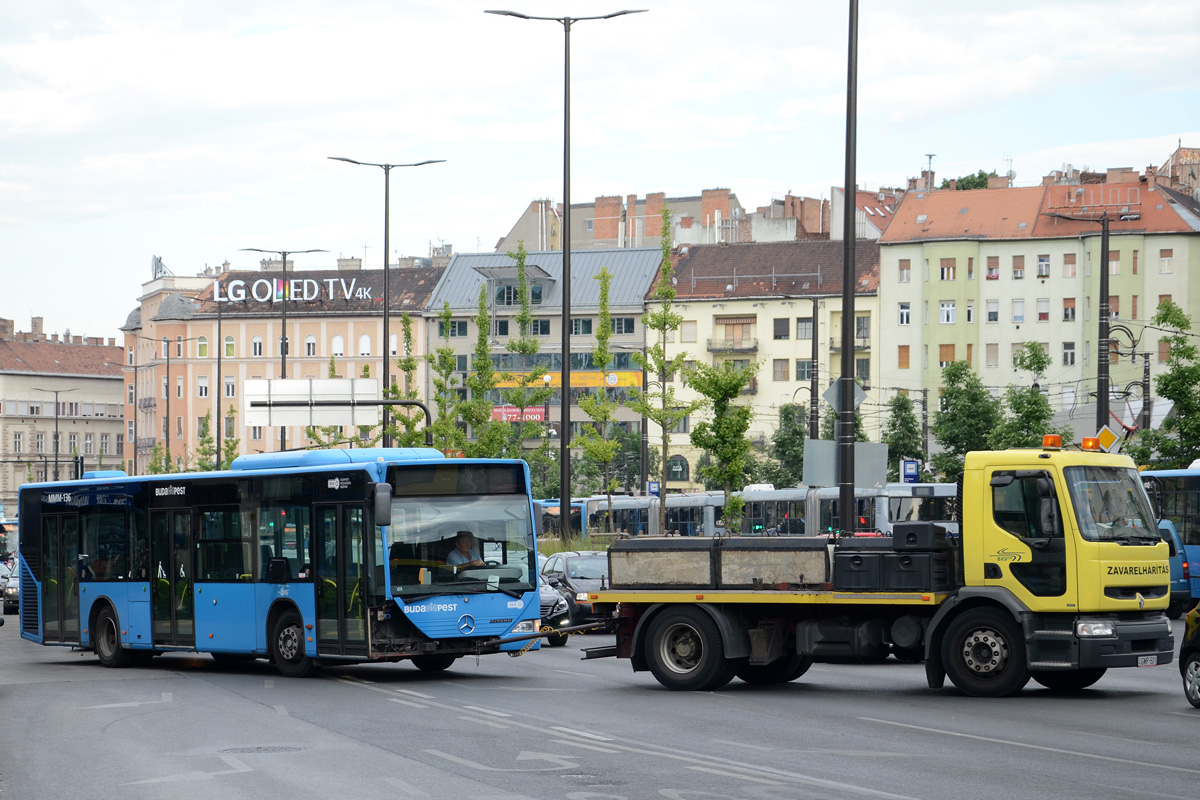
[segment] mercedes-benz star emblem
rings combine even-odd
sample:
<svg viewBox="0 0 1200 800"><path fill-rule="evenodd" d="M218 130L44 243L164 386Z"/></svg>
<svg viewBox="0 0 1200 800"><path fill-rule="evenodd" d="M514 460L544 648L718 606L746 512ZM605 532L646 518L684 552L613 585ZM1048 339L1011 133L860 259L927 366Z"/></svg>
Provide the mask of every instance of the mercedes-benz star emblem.
<svg viewBox="0 0 1200 800"><path fill-rule="evenodd" d="M459 632L465 635L473 632L476 624L474 618L468 614L463 614L458 621L458 628Z"/></svg>

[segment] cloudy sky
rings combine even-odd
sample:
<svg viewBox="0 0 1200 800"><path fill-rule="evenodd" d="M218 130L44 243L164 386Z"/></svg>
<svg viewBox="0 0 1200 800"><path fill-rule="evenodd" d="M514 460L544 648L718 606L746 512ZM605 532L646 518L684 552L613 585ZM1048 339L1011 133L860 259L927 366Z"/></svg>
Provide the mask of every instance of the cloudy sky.
<svg viewBox="0 0 1200 800"><path fill-rule="evenodd" d="M602 195L689 194L726 186L750 209L788 192L826 197L844 174L847 2L643 0L639 3L529 0L156 0L40 0L0 3L0 314L28 331L31 316L43 316L47 331L115 337L158 255L175 275L194 275L210 264L257 269L258 255L240 248L329 250L295 259L300 269L332 266L337 256L362 256L377 269L382 263L383 172L329 160L328 155L395 164L445 158L447 163L392 171L392 256L427 255L432 244L452 244L457 252L490 251L534 198L562 199L563 28L559 24L485 15L484 8L508 8L532 15L594 15L637 6L649 12L572 26L572 199L578 203ZM1023 186L1066 164L1097 169L1161 164L1178 145L1200 146L1200 80L1192 62L1200 47L1200 2L861 0L858 72L858 183L868 189L902 184L932 162L938 178L1012 169Z"/></svg>

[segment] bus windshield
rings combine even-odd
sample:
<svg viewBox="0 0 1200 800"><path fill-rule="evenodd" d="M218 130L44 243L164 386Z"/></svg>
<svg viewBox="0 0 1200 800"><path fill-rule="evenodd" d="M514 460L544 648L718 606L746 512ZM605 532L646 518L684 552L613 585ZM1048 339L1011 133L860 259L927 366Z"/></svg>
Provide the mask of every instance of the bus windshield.
<svg viewBox="0 0 1200 800"><path fill-rule="evenodd" d="M461 594L499 591L516 596L533 589L534 534L528 497L521 495L475 495L471 496L399 496L393 501L391 525L388 533L390 581L393 596L405 598L435 594ZM457 540L464 531L468 542L460 547Z"/></svg>
<svg viewBox="0 0 1200 800"><path fill-rule="evenodd" d="M1155 516L1137 472L1132 469L1076 466L1065 468L1065 476L1072 502L1076 512L1082 537L1090 541L1140 540L1160 541Z"/></svg>

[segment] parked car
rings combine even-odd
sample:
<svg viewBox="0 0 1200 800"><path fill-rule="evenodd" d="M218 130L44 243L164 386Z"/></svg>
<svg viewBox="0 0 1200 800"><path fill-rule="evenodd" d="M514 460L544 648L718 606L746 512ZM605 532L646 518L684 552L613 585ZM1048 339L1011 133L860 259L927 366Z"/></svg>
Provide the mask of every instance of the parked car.
<svg viewBox="0 0 1200 800"><path fill-rule="evenodd" d="M1191 609L1185 620L1185 633L1181 643L1179 658L1179 664L1183 680L1184 695L1193 707L1200 708L1200 607Z"/></svg>
<svg viewBox="0 0 1200 800"><path fill-rule="evenodd" d="M19 608L19 581L17 571L5 564L0 564L0 592L3 596L3 614L16 614Z"/></svg>
<svg viewBox="0 0 1200 800"><path fill-rule="evenodd" d="M539 575L540 609L541 625L557 629L570 626L571 622L570 606L561 592L550 584L544 575ZM549 635L545 640L548 645L554 647L564 646L569 638L568 634Z"/></svg>
<svg viewBox="0 0 1200 800"><path fill-rule="evenodd" d="M1191 593L1190 566L1186 560L1182 543L1176 528L1172 521L1165 519L1158 522L1159 535L1168 543L1169 549L1170 579L1170 602L1166 614L1171 619L1178 619L1196 603Z"/></svg>
<svg viewBox="0 0 1200 800"><path fill-rule="evenodd" d="M600 622L611 623L610 618L595 611L587 595L608 586L608 562L607 553L603 551L567 551L550 555L542 570L550 585L562 592L570 607L572 625L579 625Z"/></svg>

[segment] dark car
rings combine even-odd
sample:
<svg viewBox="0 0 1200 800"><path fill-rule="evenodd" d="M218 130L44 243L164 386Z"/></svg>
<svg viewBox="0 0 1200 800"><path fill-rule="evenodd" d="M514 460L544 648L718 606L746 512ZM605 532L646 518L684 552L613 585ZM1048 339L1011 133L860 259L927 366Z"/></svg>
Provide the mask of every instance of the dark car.
<svg viewBox="0 0 1200 800"><path fill-rule="evenodd" d="M1185 618L1185 631L1179 654L1179 664L1182 675L1185 695L1189 702L1195 707L1200 708L1200 607L1192 609Z"/></svg>
<svg viewBox="0 0 1200 800"><path fill-rule="evenodd" d="M556 629L571 626L571 613L570 606L561 592L550 584L544 575L539 575L540 609L541 624ZM547 636L545 640L549 646L558 647L565 645L569 637L568 633Z"/></svg>
<svg viewBox="0 0 1200 800"><path fill-rule="evenodd" d="M19 582L16 570L7 564L0 562L0 593L3 597L3 614L13 614L17 612L19 605Z"/></svg>
<svg viewBox="0 0 1200 800"><path fill-rule="evenodd" d="M612 623L608 616L597 613L588 599L588 594L608 587L608 562L607 553L603 551L567 551L551 555L541 570L551 586L560 590L570 606L571 624L580 625L597 622Z"/></svg>

